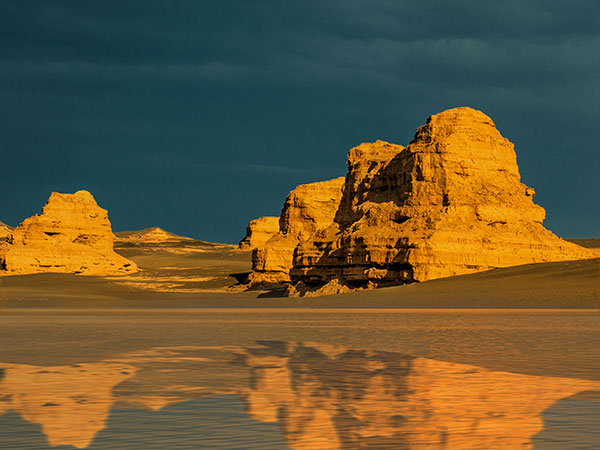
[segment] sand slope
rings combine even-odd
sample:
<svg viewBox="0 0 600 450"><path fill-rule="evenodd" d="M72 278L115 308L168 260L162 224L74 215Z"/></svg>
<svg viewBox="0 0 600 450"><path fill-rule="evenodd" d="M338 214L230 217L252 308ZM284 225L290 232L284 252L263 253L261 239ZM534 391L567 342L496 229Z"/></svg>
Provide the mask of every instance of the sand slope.
<svg viewBox="0 0 600 450"><path fill-rule="evenodd" d="M131 275L108 277L80 277L68 274L40 274L0 277L0 308L42 307L121 307L144 308L201 307L238 308L242 307L295 308L317 307L334 308L600 308L600 259L533 264L435 280L417 284L330 296L297 299L277 297L277 292L260 291L236 292L227 289L251 270L250 253L238 251L233 245L210 243L171 235L163 241L135 239L132 232L127 239L118 240L114 249L121 255L134 261L143 271ZM600 240L591 238L577 243L593 246Z"/></svg>

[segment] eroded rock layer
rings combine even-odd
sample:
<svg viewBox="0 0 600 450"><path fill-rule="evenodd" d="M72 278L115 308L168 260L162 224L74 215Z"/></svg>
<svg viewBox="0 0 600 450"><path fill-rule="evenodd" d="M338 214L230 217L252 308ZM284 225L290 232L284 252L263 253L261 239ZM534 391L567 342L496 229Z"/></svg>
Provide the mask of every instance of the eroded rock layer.
<svg viewBox="0 0 600 450"><path fill-rule="evenodd" d="M8 238L8 237L12 231L12 227L9 226L1 222L0 223L0 240L4 240L4 239Z"/></svg>
<svg viewBox="0 0 600 450"><path fill-rule="evenodd" d="M337 179L301 185L294 189L287 197L280 216L278 233L271 237L263 246L255 248L252 255L253 272L249 280L251 284L289 282L289 271L293 263L294 252L298 244L311 237L316 232L332 223L337 212L342 195L342 188L344 184L344 178Z"/></svg>
<svg viewBox="0 0 600 450"><path fill-rule="evenodd" d="M380 141L353 148L348 155L348 169L339 206L331 222L313 228L313 234L298 240L294 248L285 252L294 256L291 264L282 264L279 270L289 267L289 279L300 288L325 286L373 286L422 281L497 268L531 263L592 258L597 256L593 251L562 240L542 226L546 211L533 202L534 190L521 183L513 144L502 136L491 119L481 112L470 108L456 108L429 117L425 125L418 129L413 140L406 148Z"/></svg>
<svg viewBox="0 0 600 450"><path fill-rule="evenodd" d="M52 193L41 214L30 217L13 230L7 241L0 246L0 274L23 274L45 272L56 272L98 275L121 274L137 271L137 265L114 252L113 245L115 238L105 209L98 206L90 193L86 191L79 191L74 194L66 194Z"/></svg>
<svg viewBox="0 0 600 450"><path fill-rule="evenodd" d="M251 250L255 248L263 246L269 239L279 232L279 217L274 217L266 216L268 217L263 217L250 221L246 230L246 236L240 242L238 247L242 250Z"/></svg>

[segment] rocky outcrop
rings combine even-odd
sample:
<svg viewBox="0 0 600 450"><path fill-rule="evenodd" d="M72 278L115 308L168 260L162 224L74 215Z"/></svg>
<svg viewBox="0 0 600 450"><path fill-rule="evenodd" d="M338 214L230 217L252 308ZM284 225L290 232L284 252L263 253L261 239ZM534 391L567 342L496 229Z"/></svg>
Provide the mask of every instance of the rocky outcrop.
<svg viewBox="0 0 600 450"><path fill-rule="evenodd" d="M491 119L481 112L470 108L456 108L429 117L425 125L418 129L413 140L406 148L380 141L355 147L348 153L348 169L339 206L330 225L313 227L313 235L300 238L294 248L286 241L285 255L294 254L288 279L296 285L295 293L322 287L335 280L335 290L340 282L353 287L371 287L422 281L498 268L531 263L592 258L597 255L592 251L562 240L542 226L546 211L533 202L534 190L521 183L513 144L502 136ZM271 252L276 252L275 241L271 242ZM289 264L281 264L278 270L283 271Z"/></svg>
<svg viewBox="0 0 600 450"><path fill-rule="evenodd" d="M13 229L13 228L1 222L0 223L0 241L7 239L9 235L10 235Z"/></svg>
<svg viewBox="0 0 600 450"><path fill-rule="evenodd" d="M246 236L239 242L239 250L251 250L255 248L263 246L272 237L279 232L279 217L274 217L266 216L268 217L263 217L250 221L246 230Z"/></svg>
<svg viewBox="0 0 600 450"><path fill-rule="evenodd" d="M270 283L289 282L289 271L293 264L294 252L298 244L313 236L316 231L326 227L333 222L336 213L342 196L342 189L344 182L344 178L337 179L297 186L288 196L283 207L279 221L279 232L269 239L264 245L253 250L252 259L253 270L249 279L251 285Z"/></svg>
<svg viewBox="0 0 600 450"><path fill-rule="evenodd" d="M99 207L90 193L86 191L79 191L74 194L66 194L52 193L41 214L30 217L13 230L7 241L0 246L0 274L24 274L44 272L54 272L98 275L123 274L137 271L137 265L114 252L113 245L115 237L112 233L106 210Z"/></svg>

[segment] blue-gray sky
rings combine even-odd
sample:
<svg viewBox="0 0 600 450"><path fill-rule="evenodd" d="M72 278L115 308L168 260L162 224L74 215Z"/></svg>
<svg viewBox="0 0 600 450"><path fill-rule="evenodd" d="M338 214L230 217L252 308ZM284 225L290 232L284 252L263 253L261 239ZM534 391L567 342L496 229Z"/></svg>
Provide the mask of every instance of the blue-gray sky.
<svg viewBox="0 0 600 450"><path fill-rule="evenodd" d="M0 17L0 141L2 173L0 180L0 221L14 225L41 209L51 191L70 192L87 188L108 211L115 231L159 226L174 232L211 241L234 242L242 238L247 221L263 215L278 215L285 196L296 185L345 175L346 150L360 143L380 139L406 145L427 116L455 106L472 106L491 116L503 135L515 143L523 181L537 190L536 201L547 209L546 225L562 237L600 237L599 169L600 165L600 3L595 0L452 0L413 1L391 0L223 0L218 2L183 0L47 1L17 0L2 2Z"/></svg>

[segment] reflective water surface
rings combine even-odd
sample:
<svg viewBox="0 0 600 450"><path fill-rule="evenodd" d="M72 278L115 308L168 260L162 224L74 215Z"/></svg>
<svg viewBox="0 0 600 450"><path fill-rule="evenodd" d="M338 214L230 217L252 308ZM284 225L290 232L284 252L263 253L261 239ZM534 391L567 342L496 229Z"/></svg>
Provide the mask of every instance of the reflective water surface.
<svg viewBox="0 0 600 450"><path fill-rule="evenodd" d="M0 316L0 449L177 449L208 448L251 449L600 449L600 315L596 313L571 313L531 311L305 311L199 311L32 312Z"/></svg>

